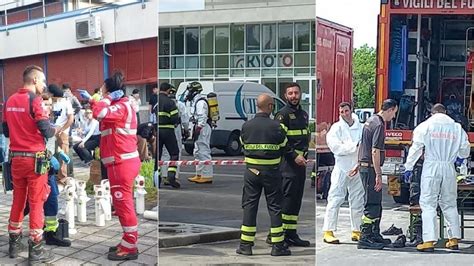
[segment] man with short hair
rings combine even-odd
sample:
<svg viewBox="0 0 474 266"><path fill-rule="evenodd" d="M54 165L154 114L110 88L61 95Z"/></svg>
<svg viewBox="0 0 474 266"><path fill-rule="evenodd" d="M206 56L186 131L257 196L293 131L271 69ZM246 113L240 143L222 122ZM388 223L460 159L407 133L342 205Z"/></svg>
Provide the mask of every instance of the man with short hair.
<svg viewBox="0 0 474 266"><path fill-rule="evenodd" d="M10 138L10 147L11 173L13 184L13 201L10 214L8 227L9 237L9 258L16 258L24 247L21 242L25 203L27 199L30 207L29 253L28 257L29 263L44 263L54 259L54 255L49 251L45 251L43 247L43 236L44 216L43 205L50 191L47 172L48 167L45 140L54 136L57 130L50 125L49 119L42 105L42 98L38 96L42 94L46 87L46 78L41 68L37 66L28 66L23 73L23 86L8 99L4 107L4 114L3 129L5 136Z"/></svg>
<svg viewBox="0 0 474 266"><path fill-rule="evenodd" d="M362 182L365 192L364 214L362 218L361 235L358 245L358 249L382 249L391 243L390 239L384 239L380 234L380 221L382 214L382 173L381 166L383 165L385 157L385 123L390 121L395 117L398 110L398 106L396 101L392 99L388 99L383 102L381 111L369 118L366 122L363 129L358 158L359 164L359 168L354 169L354 173L359 170Z"/></svg>
<svg viewBox="0 0 474 266"><path fill-rule="evenodd" d="M252 255L252 247L255 241L257 216L260 196L263 189L267 203L271 226L270 243L273 245L271 253L272 256L288 256L292 253L284 243L284 229L282 224L281 209L281 204L283 199L282 186L281 187L282 179L279 169L281 158L287 148L287 141L285 129L277 121L273 120L269 117L273 110L274 106L273 98L267 94L260 94L257 99L258 112L254 118L244 123L241 132L241 141L243 145L246 166L242 199L243 217L243 222L241 228L241 236L240 244L236 252L237 254L248 255Z"/></svg>
<svg viewBox="0 0 474 266"><path fill-rule="evenodd" d="M470 144L467 133L463 130L461 125L455 121L446 114L446 108L441 104L435 104L432 109L432 116L420 124L414 129L412 145L410 148L405 165L406 171L404 175L406 182L409 182L412 175L414 166L424 152L424 159L421 177L421 190L419 202L422 213L422 220L423 242L416 247L418 251L434 252L434 243L438 240L436 234L436 225L437 207L439 205L446 221L449 241L446 244L446 248L454 250L459 249L458 242L461 236L457 206L457 191L456 172L454 164L459 162L462 163L470 154Z"/></svg>
<svg viewBox="0 0 474 266"><path fill-rule="evenodd" d="M297 228L298 216L301 208L305 182L306 180L306 161L308 152L310 137L310 133L308 129L309 123L309 119L308 115L302 108L300 104L301 96L301 87L296 83L290 83L285 90L285 97L288 104L275 115L275 119L279 121L283 128L287 130L288 146L289 148L283 159L281 166L281 170L283 178L282 182L284 197L282 205L282 215L283 227L285 231L285 242L289 245L306 247L310 246L310 242L306 240L302 240L297 233Z"/></svg>
<svg viewBox="0 0 474 266"><path fill-rule="evenodd" d="M353 113L351 104L347 102L342 102L339 106L340 120L332 125L326 137L327 144L335 158L335 164L331 176L331 185L328 196L323 228L324 234L323 241L330 244L339 244L339 240L335 237L333 232L337 230L337 224L339 209L344 202L348 191L349 193L350 218L352 231L351 237L352 241L358 241L360 238L360 224L363 212L364 198L364 190L359 174L350 175L351 171L357 166L357 154L359 145L362 135L362 126L359 121L357 115Z"/></svg>

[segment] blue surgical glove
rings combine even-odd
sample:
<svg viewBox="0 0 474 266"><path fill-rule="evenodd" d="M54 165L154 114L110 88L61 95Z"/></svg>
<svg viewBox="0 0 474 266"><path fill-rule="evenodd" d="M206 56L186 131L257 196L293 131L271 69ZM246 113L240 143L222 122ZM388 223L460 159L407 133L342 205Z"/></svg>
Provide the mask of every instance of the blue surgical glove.
<svg viewBox="0 0 474 266"><path fill-rule="evenodd" d="M89 100L93 97L85 90L77 90L80 92L80 96L85 100Z"/></svg>
<svg viewBox="0 0 474 266"><path fill-rule="evenodd" d="M461 158L458 157L455 162L455 166L458 167L459 167L463 164L465 159Z"/></svg>
<svg viewBox="0 0 474 266"><path fill-rule="evenodd" d="M52 157L50 160L50 164L53 170L58 171L60 168L60 164L58 160L53 156Z"/></svg>
<svg viewBox="0 0 474 266"><path fill-rule="evenodd" d="M65 155L64 151L61 151L58 153L60 158L62 159L64 163L69 164L70 162L70 158L66 153Z"/></svg>
<svg viewBox="0 0 474 266"><path fill-rule="evenodd" d="M405 171L405 172L402 177L404 182L406 183L410 183L411 178L413 175L413 171Z"/></svg>
<svg viewBox="0 0 474 266"><path fill-rule="evenodd" d="M109 96L111 99L111 100L115 101L121 99L124 94L123 90L117 90L115 91L110 93Z"/></svg>

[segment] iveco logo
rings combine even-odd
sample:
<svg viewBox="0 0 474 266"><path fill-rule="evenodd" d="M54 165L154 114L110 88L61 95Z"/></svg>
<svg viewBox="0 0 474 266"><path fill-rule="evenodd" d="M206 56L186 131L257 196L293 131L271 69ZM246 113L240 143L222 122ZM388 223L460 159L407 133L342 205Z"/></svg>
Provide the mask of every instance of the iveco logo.
<svg viewBox="0 0 474 266"><path fill-rule="evenodd" d="M387 132L386 135L386 137L402 137L403 135L403 133L401 132Z"/></svg>

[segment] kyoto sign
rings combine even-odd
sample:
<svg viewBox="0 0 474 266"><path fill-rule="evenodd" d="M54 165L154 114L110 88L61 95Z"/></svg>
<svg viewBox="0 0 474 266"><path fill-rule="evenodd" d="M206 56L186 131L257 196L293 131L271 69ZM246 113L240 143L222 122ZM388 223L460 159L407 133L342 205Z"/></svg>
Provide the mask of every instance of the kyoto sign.
<svg viewBox="0 0 474 266"><path fill-rule="evenodd" d="M436 10L474 10L474 0L391 0L391 8L396 9L415 9Z"/></svg>

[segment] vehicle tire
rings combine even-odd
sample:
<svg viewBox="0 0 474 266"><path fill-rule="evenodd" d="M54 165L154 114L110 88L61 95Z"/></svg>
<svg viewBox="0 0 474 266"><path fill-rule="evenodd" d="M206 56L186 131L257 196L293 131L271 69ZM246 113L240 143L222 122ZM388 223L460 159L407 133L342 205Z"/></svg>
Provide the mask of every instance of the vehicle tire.
<svg viewBox="0 0 474 266"><path fill-rule="evenodd" d="M242 152L242 146L239 139L239 135L235 132L231 133L228 140L227 145L224 149L226 155L231 156L236 156L241 154Z"/></svg>
<svg viewBox="0 0 474 266"><path fill-rule="evenodd" d="M405 186L402 186L400 196L393 196L393 198L396 203L403 204L409 204L410 200L410 194L409 187Z"/></svg>

